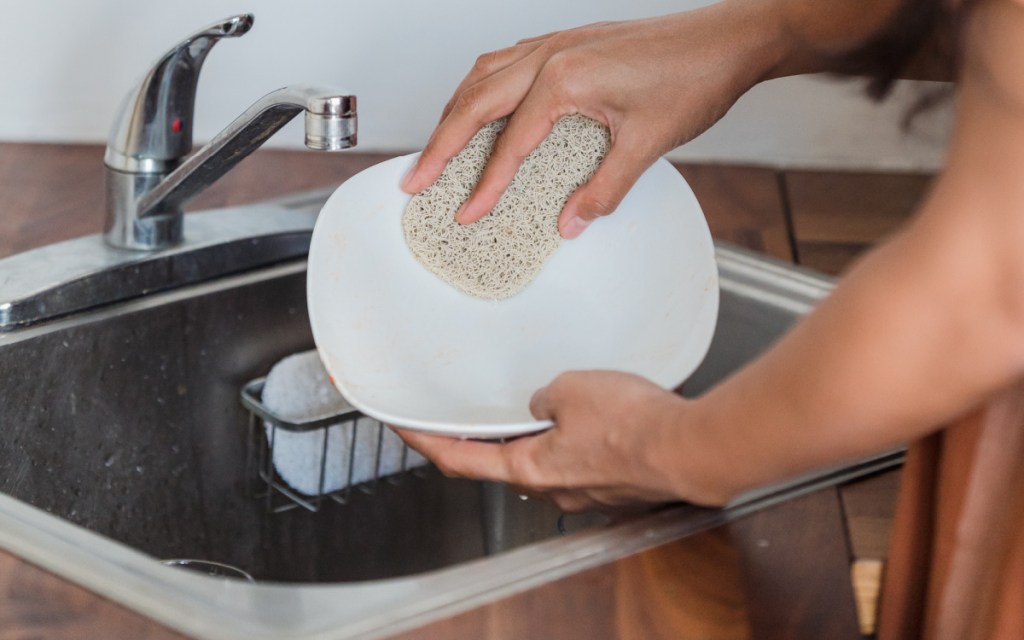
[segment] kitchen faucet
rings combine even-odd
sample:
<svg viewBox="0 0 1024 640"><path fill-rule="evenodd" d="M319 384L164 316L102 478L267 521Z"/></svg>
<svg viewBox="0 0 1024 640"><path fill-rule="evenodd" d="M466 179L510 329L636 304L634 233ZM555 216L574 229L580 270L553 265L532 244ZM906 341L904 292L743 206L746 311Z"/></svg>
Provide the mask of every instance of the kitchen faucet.
<svg viewBox="0 0 1024 640"><path fill-rule="evenodd" d="M306 147L331 151L356 146L357 130L356 96L314 86L295 85L279 89L259 99L202 148L191 155L194 102L199 73L209 51L221 38L242 36L252 28L253 15L242 13L211 25L186 38L162 56L126 98L109 137L104 160L106 171L106 223L104 233L72 239L0 259L0 343L7 332L84 310L304 258L324 194L297 194L241 207L229 207L190 214L184 229L183 205L211 185L298 114L304 111Z"/></svg>
<svg viewBox="0 0 1024 640"><path fill-rule="evenodd" d="M107 211L104 239L114 247L137 250L160 250L180 244L183 238L183 205L226 173L299 113L305 111L305 143L310 149L332 151L356 146L357 137L356 97L315 86L296 85L278 89L258 100L191 157L194 102L200 70L209 51L221 38L242 36L252 28L254 17L250 14L242 14L217 22L188 37L164 54L125 100L111 132L105 154Z"/></svg>

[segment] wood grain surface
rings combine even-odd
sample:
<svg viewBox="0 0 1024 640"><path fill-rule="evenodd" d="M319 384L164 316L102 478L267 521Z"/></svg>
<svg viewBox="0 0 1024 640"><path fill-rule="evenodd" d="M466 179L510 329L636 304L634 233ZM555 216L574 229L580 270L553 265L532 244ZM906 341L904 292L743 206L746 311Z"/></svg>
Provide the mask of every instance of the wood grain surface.
<svg viewBox="0 0 1024 640"><path fill-rule="evenodd" d="M588 570L397 636L391 640L459 638L508 639L534 637L542 638L638 639L714 638L728 640L804 638L822 640L858 638L859 634L843 534L844 524L835 489L828 489L795 499L715 530L681 539L594 569Z"/></svg>
<svg viewBox="0 0 1024 640"><path fill-rule="evenodd" d="M693 190L705 213L712 235L716 238L789 262L794 260L786 209L780 186L780 176L776 171L760 167L680 164L678 168Z"/></svg>
<svg viewBox="0 0 1024 640"><path fill-rule="evenodd" d="M105 217L103 147L94 145L60 145L0 143L0 257L51 243L102 231ZM273 150L254 153L188 205L189 211L256 202L294 192L337 185L367 167L392 157L386 154L329 153Z"/></svg>
<svg viewBox="0 0 1024 640"><path fill-rule="evenodd" d="M686 638L714 638L724 640L746 640L756 637L750 625L743 585L742 561L728 528L721 528L676 541L618 561L609 566L587 570L430 625L394 636L393 640L468 638L510 639L531 638L567 638L648 640Z"/></svg>
<svg viewBox="0 0 1024 640"><path fill-rule="evenodd" d="M792 220L796 257L802 265L830 274L839 274L866 249L893 233L906 223L930 185L931 177L927 175L911 174L847 173L790 171L784 174L785 195Z"/></svg>
<svg viewBox="0 0 1024 640"><path fill-rule="evenodd" d="M21 640L36 639L61 640L115 639L160 640L180 639L184 637L140 615L59 577L25 562L0 549L0 640Z"/></svg>
<svg viewBox="0 0 1024 640"><path fill-rule="evenodd" d="M823 491L778 506L725 528L669 544L476 609L401 638L537 637L600 638L716 637L729 638L857 638L849 560L859 554L883 555L898 473L887 478ZM680 167L702 204L714 236L785 260L804 258L801 262L837 273L851 259L901 223L927 186L927 177L889 177L778 171L762 168L686 164ZM103 220L102 146L0 144L0 257L49 243L101 230ZM111 602L0 551L0 638L170 638L179 636ZM295 191L336 185L365 167L390 157L372 154L259 151L198 199L193 209L256 201ZM866 221L850 221L847 216L866 211Z"/></svg>
<svg viewBox="0 0 1024 640"><path fill-rule="evenodd" d="M849 559L845 545L845 525L835 489L831 487L780 505L733 524L730 528L742 554L752 627L756 638L854 638L858 636L857 618L849 575Z"/></svg>

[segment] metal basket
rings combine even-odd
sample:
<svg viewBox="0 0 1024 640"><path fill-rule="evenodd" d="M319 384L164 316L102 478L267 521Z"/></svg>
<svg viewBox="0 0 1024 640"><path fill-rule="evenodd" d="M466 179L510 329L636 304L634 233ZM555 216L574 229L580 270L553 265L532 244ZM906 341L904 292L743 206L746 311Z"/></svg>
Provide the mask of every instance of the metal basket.
<svg viewBox="0 0 1024 640"><path fill-rule="evenodd" d="M267 512L278 513L300 507L316 513L326 499L344 506L350 499L354 488L365 494L373 494L381 477L381 453L384 440L384 425L374 419L371 424L357 422L366 415L355 409L297 422L282 419L266 408L261 401L265 376L251 381L244 386L240 394L242 404L249 411L247 445L246 476L250 484L249 492L252 497L265 500ZM316 495L306 496L295 490L278 477L274 463L274 445L279 430L300 433L321 432L322 436L318 461L319 467L318 491ZM333 454L328 449L328 433L331 426L340 425L352 425L347 432L349 440L347 450L336 455L347 456L347 481L340 489L324 492L328 457ZM373 473L371 479L353 485L357 449L356 443L360 433L366 433L366 427L376 430L376 453L372 463ZM400 469L384 478L388 483L399 484L406 475L419 475L420 468L409 469L409 448L402 444Z"/></svg>

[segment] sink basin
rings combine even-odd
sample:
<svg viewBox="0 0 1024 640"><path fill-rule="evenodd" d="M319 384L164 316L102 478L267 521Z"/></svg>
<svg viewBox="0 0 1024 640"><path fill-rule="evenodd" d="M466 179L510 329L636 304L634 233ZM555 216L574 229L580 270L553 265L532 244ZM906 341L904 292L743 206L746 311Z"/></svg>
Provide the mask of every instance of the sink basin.
<svg viewBox="0 0 1024 640"><path fill-rule="evenodd" d="M536 501L523 501L500 485L446 479L433 470L397 483L379 482L372 496L356 491L347 505L329 504L314 514L300 509L271 514L252 494L253 479L246 464L247 413L238 400L241 387L286 355L313 347L305 305L305 262L301 257L69 313L53 320L0 333L0 402L4 437L0 444L0 547L184 632L196 636L233 638L370 637L397 632L467 607L728 521L794 495L896 463L898 454L888 454L750 493L723 510L677 505L613 524L595 516L562 517L554 508ZM717 250L722 292L719 327L705 362L686 385L686 394L699 394L764 349L832 287L827 278L721 245ZM232 565L254 576L256 583L211 578L160 565L166 558L194 558ZM311 223L322 198L308 197L285 209Z"/></svg>

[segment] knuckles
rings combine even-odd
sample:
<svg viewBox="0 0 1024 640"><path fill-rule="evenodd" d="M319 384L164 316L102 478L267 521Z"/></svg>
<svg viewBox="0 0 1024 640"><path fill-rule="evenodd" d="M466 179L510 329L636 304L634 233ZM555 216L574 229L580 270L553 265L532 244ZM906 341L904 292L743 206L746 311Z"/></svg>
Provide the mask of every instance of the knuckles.
<svg viewBox="0 0 1024 640"><path fill-rule="evenodd" d="M576 46L578 39L578 35L572 29L551 34L544 42L542 46L547 49L550 55L555 55L557 52L561 52Z"/></svg>
<svg viewBox="0 0 1024 640"><path fill-rule="evenodd" d="M596 217L602 217L612 214L616 209L620 199L607 193L592 193L593 189L582 191L578 197L578 206L581 211L592 215Z"/></svg>
<svg viewBox="0 0 1024 640"><path fill-rule="evenodd" d="M519 452L510 455L507 461L508 465L508 483L536 490L543 491L549 488L544 479L544 474L532 458L519 449Z"/></svg>
<svg viewBox="0 0 1024 640"><path fill-rule="evenodd" d="M556 51L549 56L540 72L541 80L547 85L558 88L570 95L577 93L582 83L586 82L586 70L590 64L587 58L576 51L569 49Z"/></svg>
<svg viewBox="0 0 1024 640"><path fill-rule="evenodd" d="M484 110L484 101L485 97L479 89L474 85L463 90L453 101L452 111L457 113L462 117L467 118L481 126L487 122L481 115Z"/></svg>
<svg viewBox="0 0 1024 640"><path fill-rule="evenodd" d="M472 75L485 77L491 75L495 71L501 67L501 60L503 56L503 51L492 51L481 54L477 57L473 65L471 72Z"/></svg>
<svg viewBox="0 0 1024 640"><path fill-rule="evenodd" d="M593 507L592 501L583 496L572 493L560 493L551 497L551 500L560 511L571 514L584 512Z"/></svg>
<svg viewBox="0 0 1024 640"><path fill-rule="evenodd" d="M463 476L457 471L454 461L448 452L443 450L438 452L433 456L432 461L437 469L445 476L451 478L458 478Z"/></svg>

